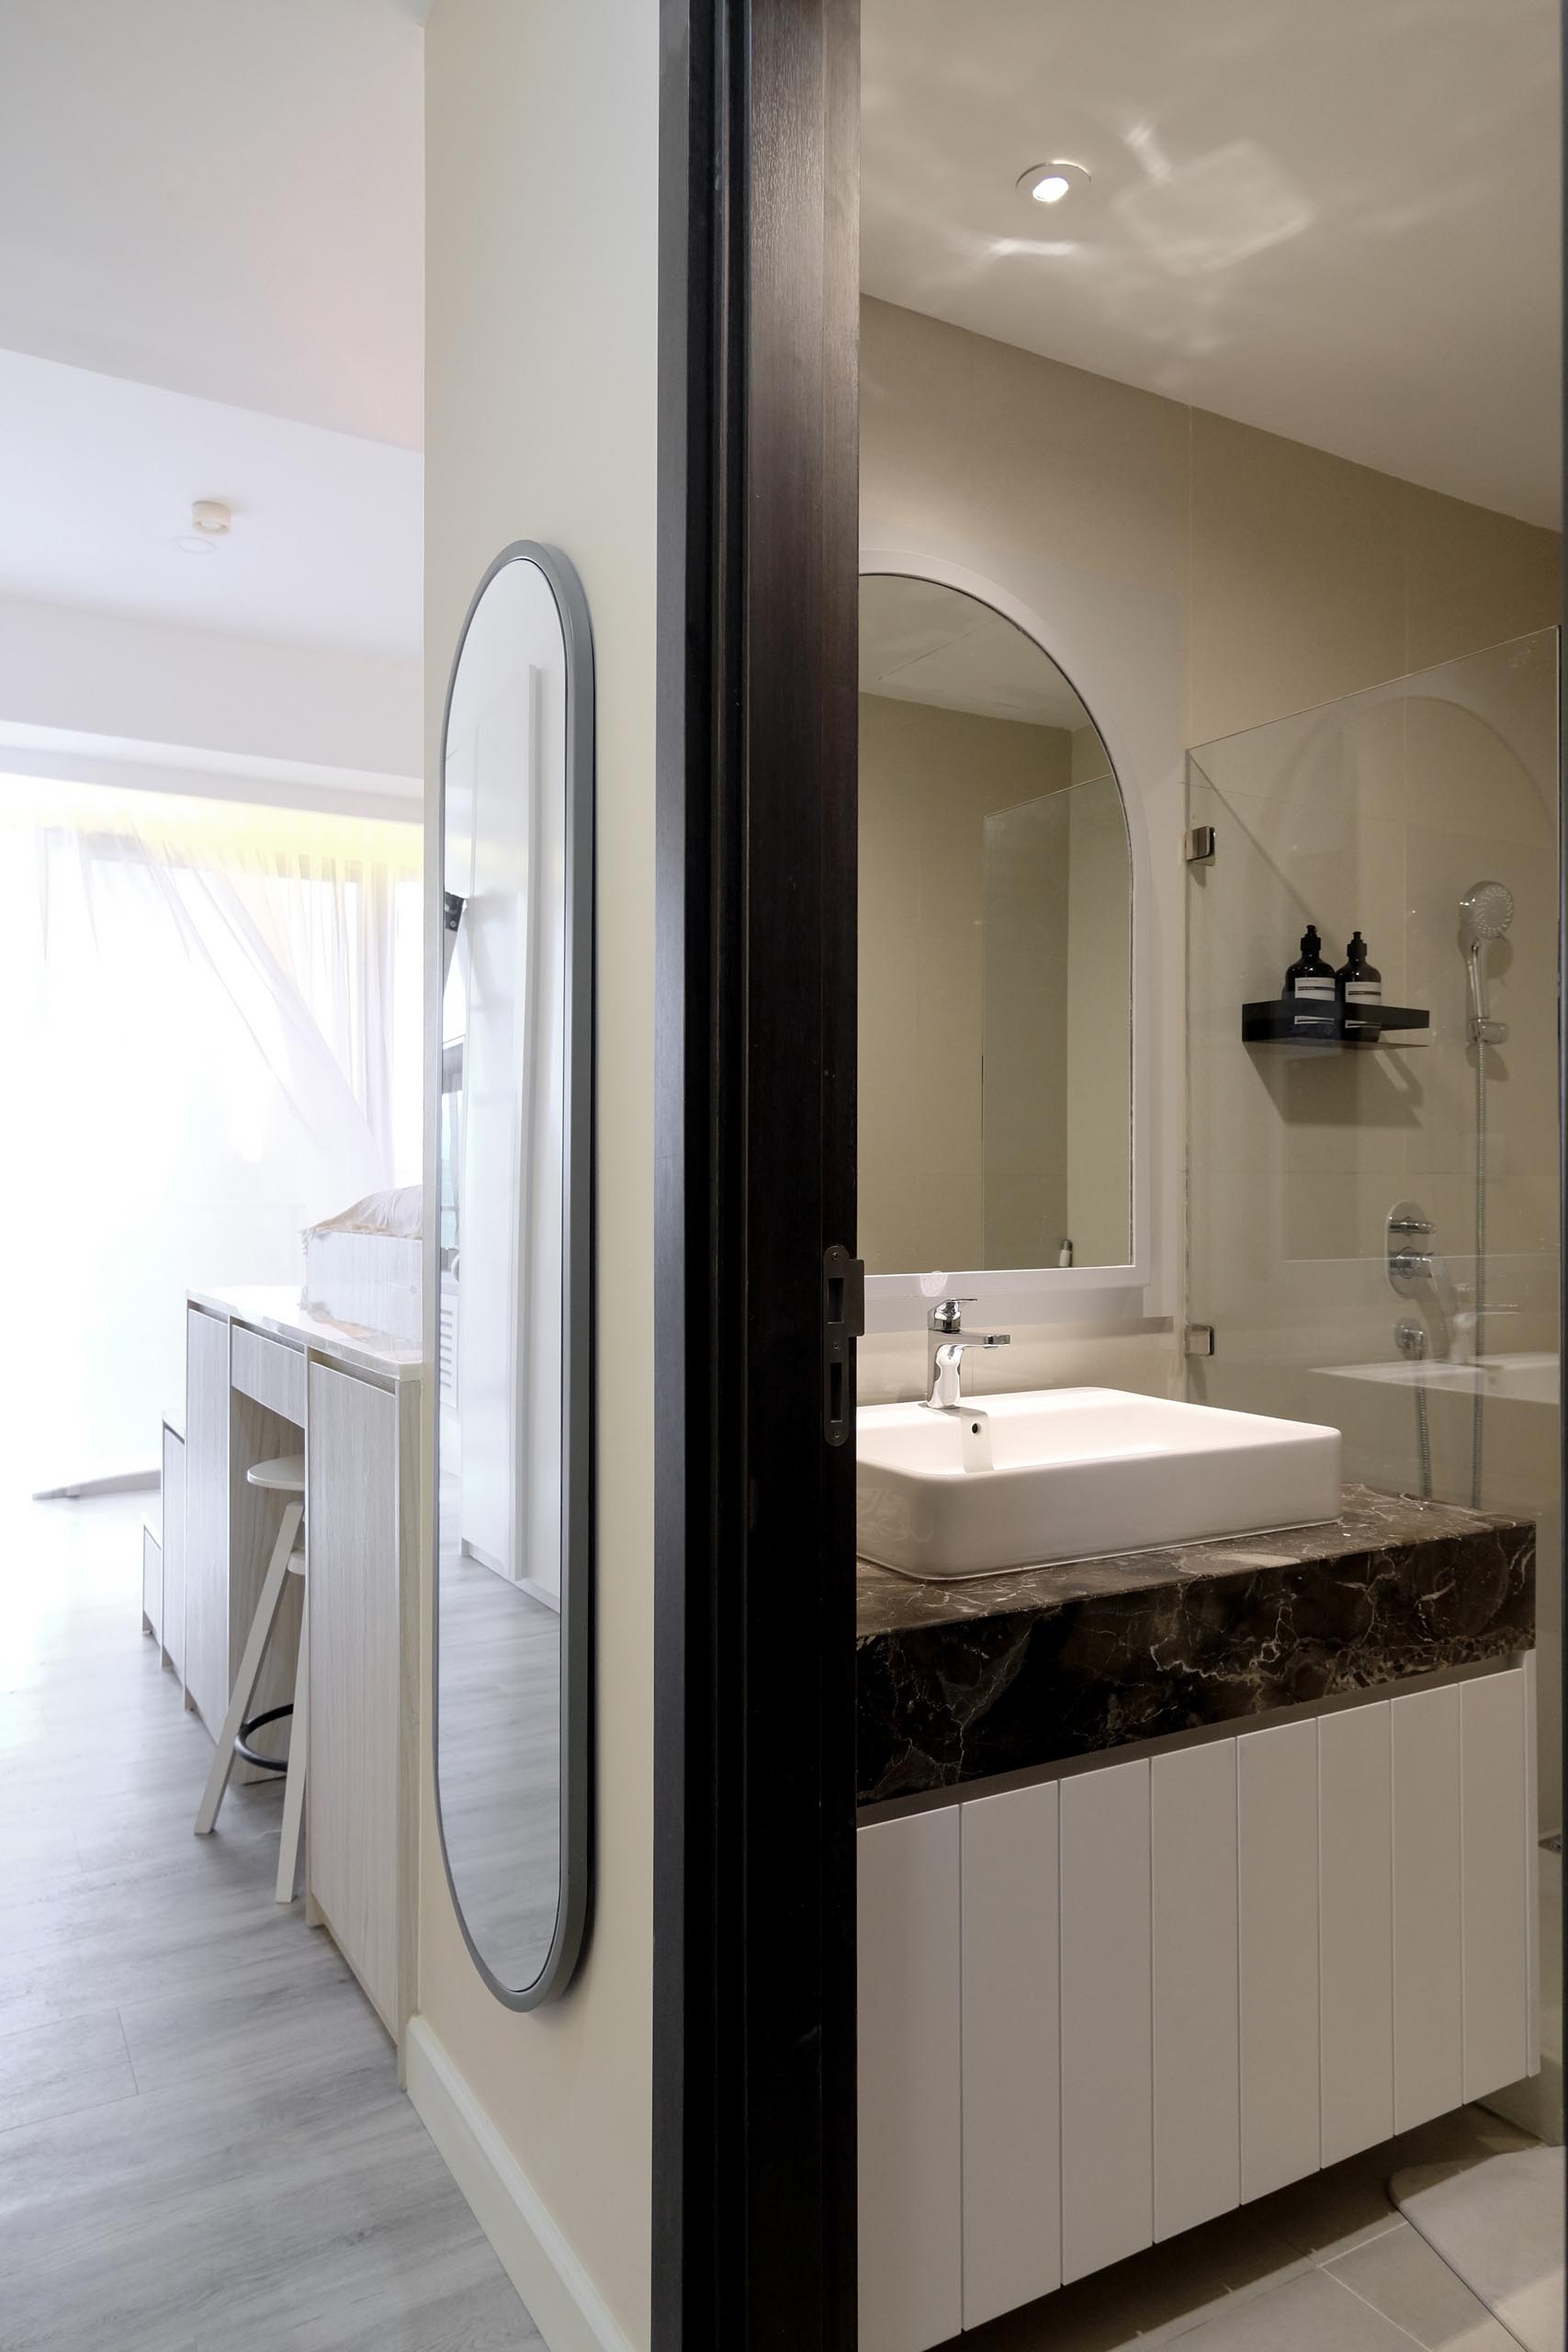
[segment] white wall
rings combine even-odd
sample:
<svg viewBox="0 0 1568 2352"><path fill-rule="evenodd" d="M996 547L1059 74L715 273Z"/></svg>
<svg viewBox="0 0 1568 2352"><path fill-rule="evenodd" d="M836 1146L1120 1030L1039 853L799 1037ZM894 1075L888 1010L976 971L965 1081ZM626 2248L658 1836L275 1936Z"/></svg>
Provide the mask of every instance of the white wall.
<svg viewBox="0 0 1568 2352"><path fill-rule="evenodd" d="M421 2034L434 2039L582 2282L601 2341L642 2347L649 2341L652 1907L653 1057L658 10L641 0L577 0L573 6L522 7L513 0L438 0L427 34L427 773L434 776L445 684L462 614L484 568L506 542L524 536L555 543L578 565L592 617L597 673L599 1261L596 1875L592 1928L581 1974L563 2000L523 2016L501 2007L479 1981L457 1928L436 1841L427 1727L422 1765ZM535 2304L553 2346L592 2340Z"/></svg>
<svg viewBox="0 0 1568 2352"><path fill-rule="evenodd" d="M423 714L420 662L197 630L74 607L0 599L0 744L49 750L51 734L97 738L103 756L129 743L151 759L160 746L177 755L165 765L200 765L205 755L217 755L217 765L284 763L345 774L393 792L423 768Z"/></svg>

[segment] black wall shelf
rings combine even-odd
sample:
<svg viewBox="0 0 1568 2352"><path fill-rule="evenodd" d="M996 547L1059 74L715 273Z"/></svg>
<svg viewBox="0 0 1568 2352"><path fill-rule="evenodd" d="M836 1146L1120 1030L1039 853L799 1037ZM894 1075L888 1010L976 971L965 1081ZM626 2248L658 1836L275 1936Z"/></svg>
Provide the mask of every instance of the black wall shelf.
<svg viewBox="0 0 1568 2352"><path fill-rule="evenodd" d="M1423 1042L1399 1034L1428 1030L1431 1017L1427 1010L1381 1004L1347 1005L1336 1001L1289 998L1244 1004L1242 1011L1242 1037L1248 1044L1280 1043L1337 1048L1373 1046L1384 1042Z"/></svg>

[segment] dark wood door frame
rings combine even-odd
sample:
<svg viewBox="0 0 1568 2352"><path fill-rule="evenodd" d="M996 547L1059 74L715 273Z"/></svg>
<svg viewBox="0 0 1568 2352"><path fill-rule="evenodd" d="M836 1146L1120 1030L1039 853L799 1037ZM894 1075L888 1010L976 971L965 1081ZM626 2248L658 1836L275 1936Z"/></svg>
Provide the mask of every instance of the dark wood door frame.
<svg viewBox="0 0 1568 2352"><path fill-rule="evenodd" d="M854 1240L858 9L856 0L664 0L660 166L658 1096L653 2341L656 2352L850 2352L854 2343L854 1804L852 1376L846 1428L829 1443L824 1422L824 1252Z"/></svg>

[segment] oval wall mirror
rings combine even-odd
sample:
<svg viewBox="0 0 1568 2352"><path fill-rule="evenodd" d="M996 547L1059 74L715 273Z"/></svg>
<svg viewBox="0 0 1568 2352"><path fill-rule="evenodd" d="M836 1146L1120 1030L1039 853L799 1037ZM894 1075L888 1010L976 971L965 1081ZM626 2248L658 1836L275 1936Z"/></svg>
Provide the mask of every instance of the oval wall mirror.
<svg viewBox="0 0 1568 2352"><path fill-rule="evenodd" d="M469 1948L490 1987L512 2007L529 2007L563 1990L577 1961L587 1907L592 1472L592 1322L593 673L588 611L574 571L556 550L519 542L492 564L471 604L454 663L443 733L440 824L445 955L437 1125L440 1299L436 1431L435 1773L438 1812L449 1883Z"/></svg>
<svg viewBox="0 0 1568 2352"><path fill-rule="evenodd" d="M867 572L860 581L859 830L859 1238L870 1275L1125 1266L1134 1257L1132 866L1122 792L1103 741L1072 683L1034 638L974 594L906 573Z"/></svg>

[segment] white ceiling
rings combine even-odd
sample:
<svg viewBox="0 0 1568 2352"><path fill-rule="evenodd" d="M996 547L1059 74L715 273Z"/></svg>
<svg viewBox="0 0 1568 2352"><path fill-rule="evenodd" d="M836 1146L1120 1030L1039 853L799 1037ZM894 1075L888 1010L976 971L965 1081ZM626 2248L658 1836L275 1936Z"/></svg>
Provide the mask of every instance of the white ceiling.
<svg viewBox="0 0 1568 2352"><path fill-rule="evenodd" d="M990 607L948 586L904 575L866 574L860 583L860 691L868 694L1047 727L1073 729L1091 723L1089 713L1063 673L1034 640Z"/></svg>
<svg viewBox="0 0 1568 2352"><path fill-rule="evenodd" d="M423 446L423 10L410 0L2 0L0 27L0 346L410 447Z"/></svg>
<svg viewBox="0 0 1568 2352"><path fill-rule="evenodd" d="M417 660L421 642L423 365L423 0L0 0L0 594L275 641ZM233 531L207 556L175 549L195 499L220 499L234 508Z"/></svg>
<svg viewBox="0 0 1568 2352"><path fill-rule="evenodd" d="M1556 0L863 0L863 280L869 292L983 334L1182 400L1539 524L1560 520L1559 29ZM1047 209L1015 191L1026 166L1061 154L1091 170L1092 191Z"/></svg>
<svg viewBox="0 0 1568 2352"><path fill-rule="evenodd" d="M0 594L95 608L248 636L417 659L421 643L422 459L416 451L11 352L0 353ZM190 506L195 498L224 501L233 511L232 529L208 552L191 555L172 543L191 531Z"/></svg>

